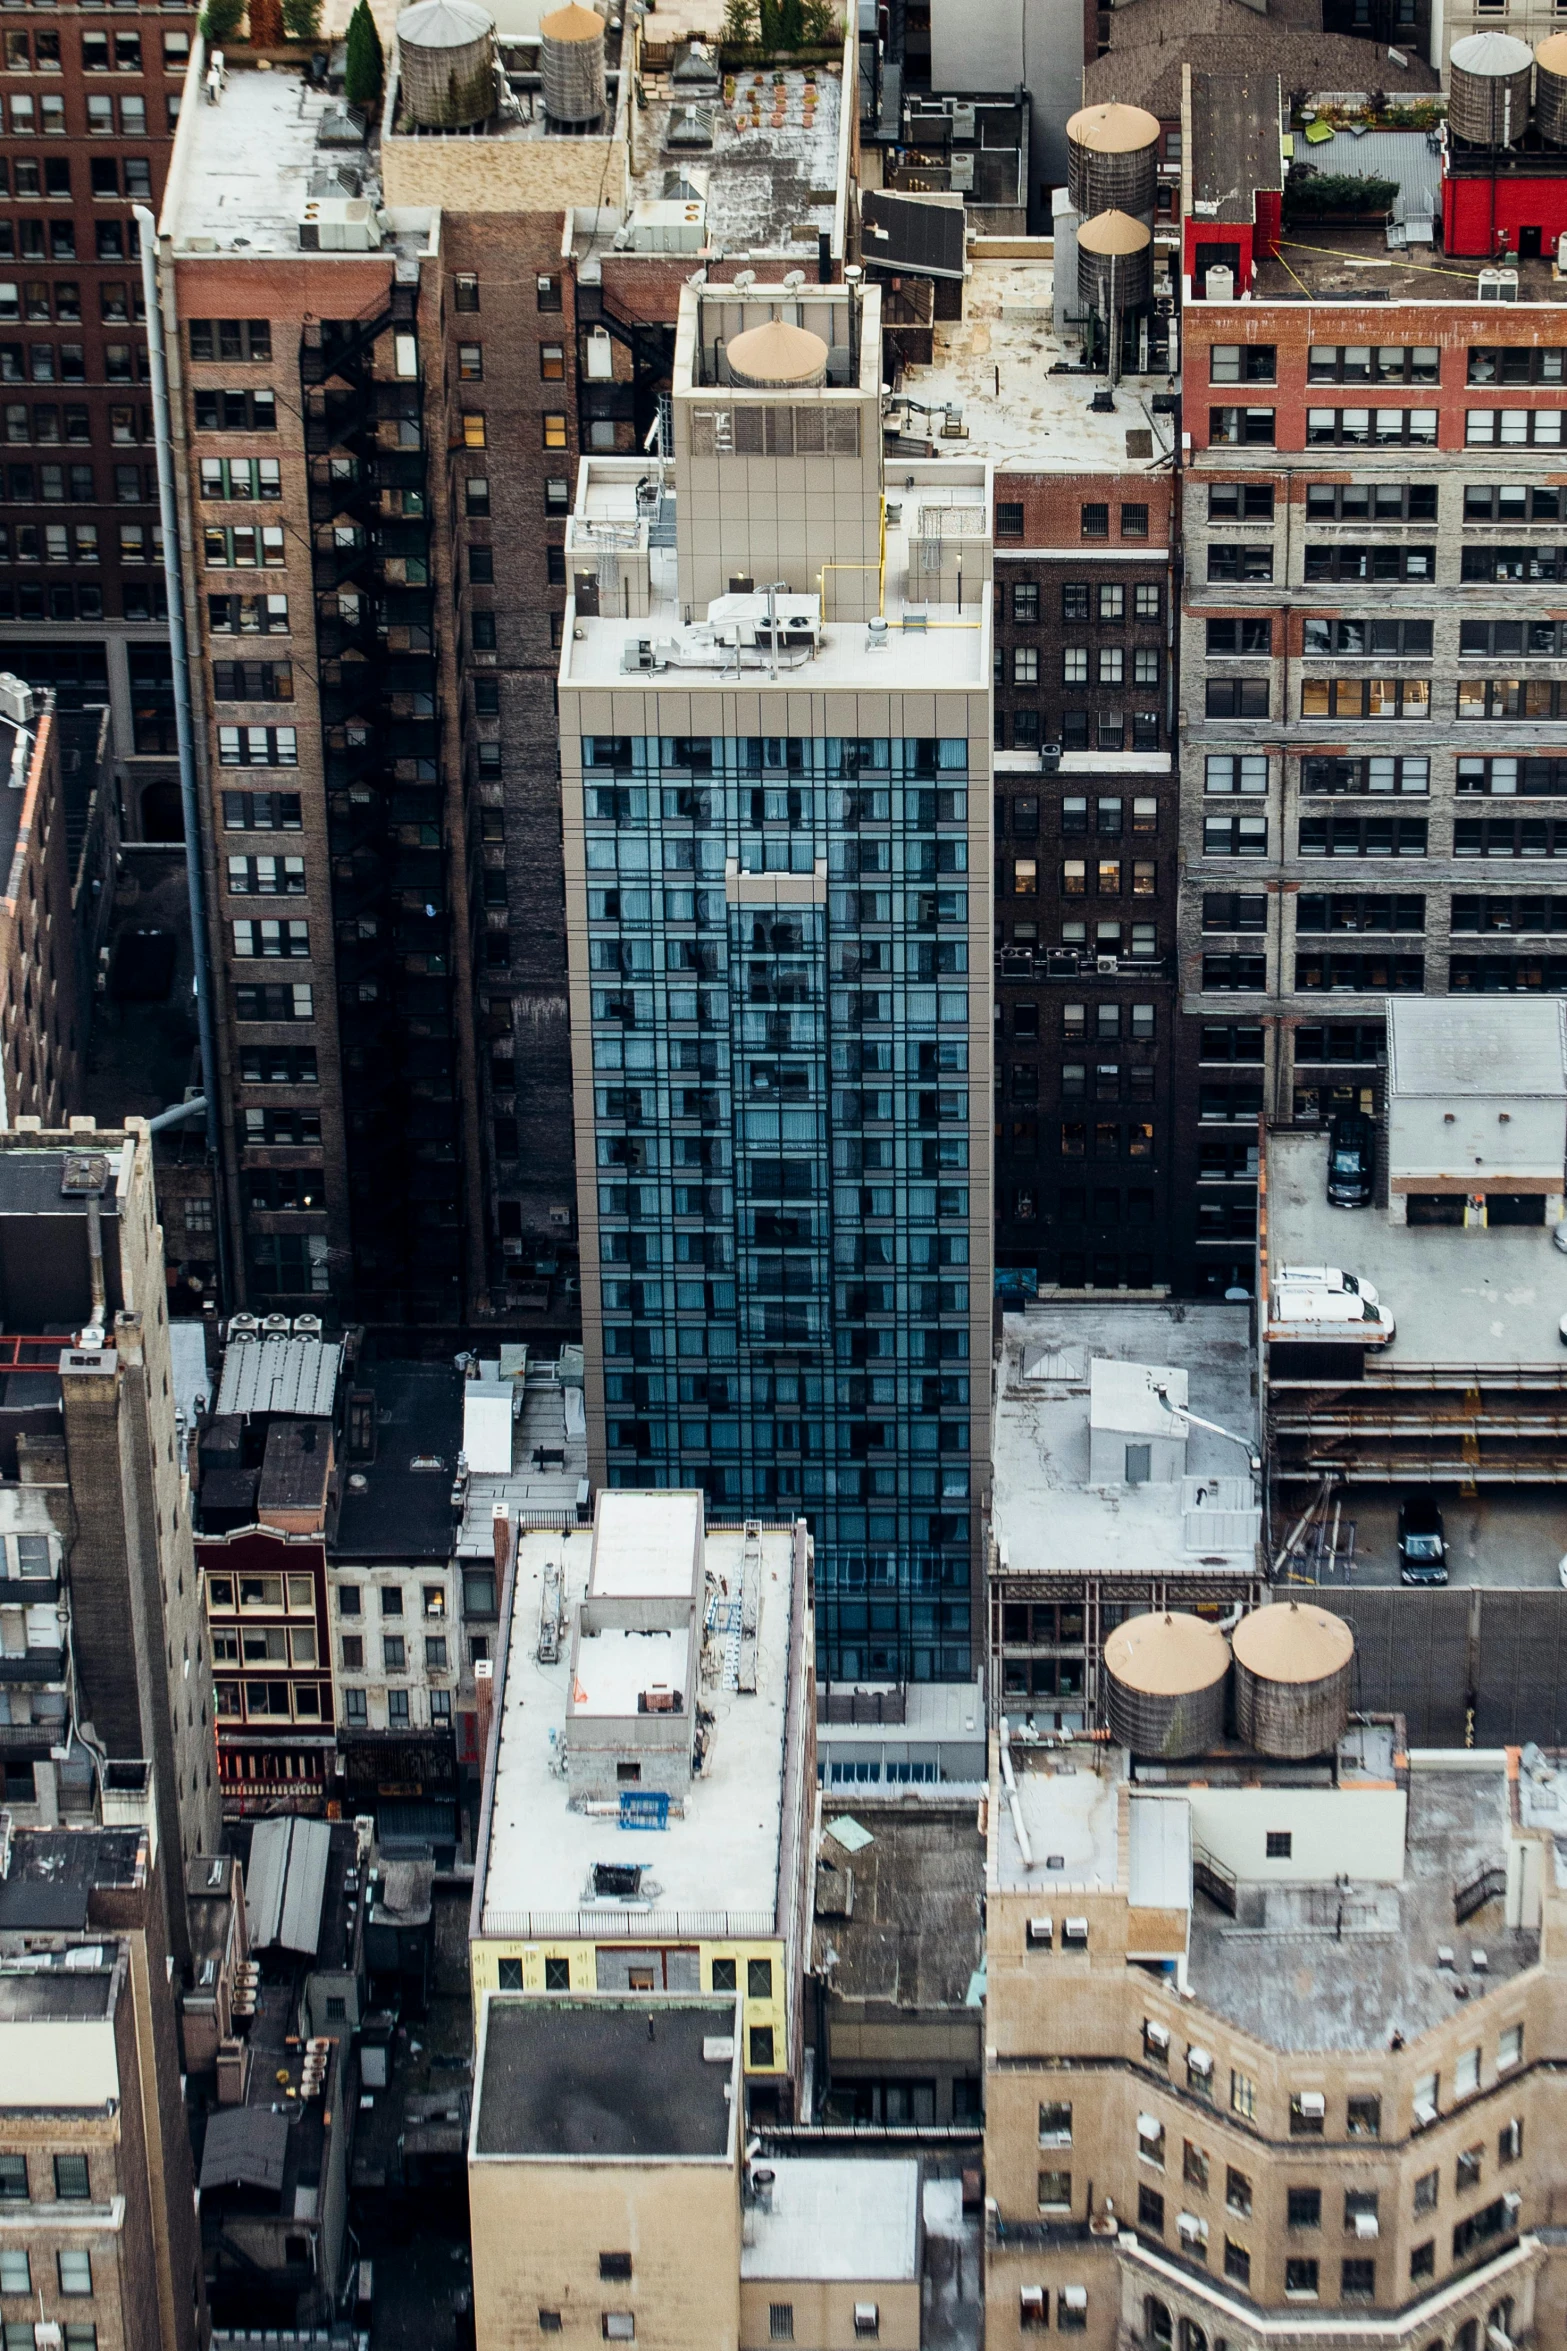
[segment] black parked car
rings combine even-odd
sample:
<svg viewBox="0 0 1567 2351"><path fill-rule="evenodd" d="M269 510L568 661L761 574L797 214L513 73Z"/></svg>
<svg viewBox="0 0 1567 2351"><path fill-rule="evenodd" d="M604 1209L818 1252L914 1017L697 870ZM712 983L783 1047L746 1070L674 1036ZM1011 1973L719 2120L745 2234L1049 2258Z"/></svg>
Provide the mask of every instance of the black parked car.
<svg viewBox="0 0 1567 2351"><path fill-rule="evenodd" d="M1335 1118L1330 1129L1327 1187L1328 1204L1353 1208L1372 1204L1375 1163L1375 1130L1372 1120L1364 1114L1352 1113Z"/></svg>
<svg viewBox="0 0 1567 2351"><path fill-rule="evenodd" d="M1444 1585L1448 1582L1443 1517L1435 1492L1428 1488L1408 1493L1401 1501L1398 1514L1397 1545L1402 1583L1418 1585Z"/></svg>

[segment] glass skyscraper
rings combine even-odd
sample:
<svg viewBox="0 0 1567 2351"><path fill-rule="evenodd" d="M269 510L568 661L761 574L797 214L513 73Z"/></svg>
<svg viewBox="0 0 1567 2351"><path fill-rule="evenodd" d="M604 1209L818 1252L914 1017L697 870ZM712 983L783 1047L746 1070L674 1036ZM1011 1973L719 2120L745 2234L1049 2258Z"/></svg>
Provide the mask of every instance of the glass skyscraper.
<svg viewBox="0 0 1567 2351"><path fill-rule="evenodd" d="M884 500L874 291L688 288L676 347L673 460L661 479L627 461L586 460L568 546L573 585L561 709L590 1459L609 1485L704 1486L715 1515L809 1518L815 1534L821 1671L834 1679L966 1677L979 1653L980 1509L987 1482L990 1301L989 485L987 468L958 460L903 466Z"/></svg>

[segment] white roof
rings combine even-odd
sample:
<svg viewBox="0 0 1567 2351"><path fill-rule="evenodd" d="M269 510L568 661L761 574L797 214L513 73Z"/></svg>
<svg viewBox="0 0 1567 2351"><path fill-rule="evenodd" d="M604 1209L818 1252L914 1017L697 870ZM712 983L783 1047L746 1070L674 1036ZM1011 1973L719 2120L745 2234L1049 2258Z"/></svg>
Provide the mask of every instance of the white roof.
<svg viewBox="0 0 1567 2351"><path fill-rule="evenodd" d="M686 1597L691 1595L703 1523L701 1492L668 1491L657 1493L601 1490L598 1498L590 1587L593 1597Z"/></svg>
<svg viewBox="0 0 1567 2351"><path fill-rule="evenodd" d="M1189 1802L1183 1797L1133 1796L1129 1800L1129 1902L1133 1908L1187 1909L1191 1903L1191 1827Z"/></svg>
<svg viewBox="0 0 1567 2351"><path fill-rule="evenodd" d="M1391 999L1387 1002L1389 1096L1453 1098L1533 1095L1551 1099L1567 1098L1567 1006L1557 999Z"/></svg>
<svg viewBox="0 0 1567 2351"><path fill-rule="evenodd" d="M1090 1428L1134 1435L1180 1439L1184 1426L1155 1390L1156 1385L1167 1387L1171 1406L1178 1407L1187 1402L1187 1375L1184 1370L1133 1363L1096 1356L1090 1366Z"/></svg>
<svg viewBox="0 0 1567 2351"><path fill-rule="evenodd" d="M621 1829L616 1819L573 1810L573 1790L558 1770L571 1668L570 1612L586 1595L590 1554L588 1532L526 1531L518 1543L506 1677L498 1711L499 1742L482 1901L482 1934L524 1939L549 1932L568 1937L667 1939L678 1919L701 1931L772 1934L777 1913L789 1686L793 1536L790 1529L762 1531L756 1691L726 1688L721 1671L702 1679L699 1659L689 1659L685 1683L714 1718L702 1772L688 1783L666 1829ZM591 1898L592 1865L610 1861L643 1864L654 1882L644 1891L651 1910ZM703 1563L719 1579L718 1604L731 1605L740 1592L744 1536L739 1528L706 1535ZM537 1657L546 1562L561 1567L568 1629L554 1664ZM673 1497L628 1494L608 1500L668 1507Z"/></svg>
<svg viewBox="0 0 1567 2351"><path fill-rule="evenodd" d="M918 2276L919 2164L913 2159L808 2158L768 2159L774 2175L770 2210L755 2205L747 2213L747 2233L754 2239L741 2249L741 2279L901 2282Z"/></svg>

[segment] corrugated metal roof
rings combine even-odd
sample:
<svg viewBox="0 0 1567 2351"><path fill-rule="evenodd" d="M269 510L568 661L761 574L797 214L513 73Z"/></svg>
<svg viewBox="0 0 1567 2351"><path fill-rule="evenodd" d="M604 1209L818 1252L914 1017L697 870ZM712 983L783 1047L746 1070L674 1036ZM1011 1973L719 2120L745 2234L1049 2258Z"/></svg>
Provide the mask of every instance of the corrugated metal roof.
<svg viewBox="0 0 1567 2351"><path fill-rule="evenodd" d="M249 1864L246 1874L246 1897L248 1940L252 1949L263 1949L277 1942L287 1875L290 1819L282 1817L258 1822L253 1833Z"/></svg>
<svg viewBox="0 0 1567 2351"><path fill-rule="evenodd" d="M290 1413L305 1416L330 1416L333 1408L342 1353L341 1344L306 1335L231 1342L224 1354L217 1407L220 1416L262 1412Z"/></svg>
<svg viewBox="0 0 1567 2351"><path fill-rule="evenodd" d="M328 1822L283 1817L259 1822L254 1830L246 1888L249 1941L255 1951L275 1946L314 1957L319 1944L331 1834Z"/></svg>
<svg viewBox="0 0 1567 2351"><path fill-rule="evenodd" d="M293 1831L278 1940L285 1949L313 1957L318 1950L331 1838L329 1822L296 1818L291 1823Z"/></svg>
<svg viewBox="0 0 1567 2351"><path fill-rule="evenodd" d="M1567 1006L1557 999L1390 999L1388 1005L1388 1084L1390 1097L1567 1097Z"/></svg>

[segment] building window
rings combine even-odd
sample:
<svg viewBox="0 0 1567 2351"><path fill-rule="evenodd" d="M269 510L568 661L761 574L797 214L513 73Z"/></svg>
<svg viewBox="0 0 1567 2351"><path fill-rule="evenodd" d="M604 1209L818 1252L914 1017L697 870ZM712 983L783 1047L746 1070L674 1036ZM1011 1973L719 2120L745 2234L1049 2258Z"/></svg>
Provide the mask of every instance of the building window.
<svg viewBox="0 0 1567 2351"><path fill-rule="evenodd" d="M1315 2258L1295 2257L1285 2261L1285 2292L1288 2299L1317 2299L1319 2290L1319 2264Z"/></svg>
<svg viewBox="0 0 1567 2351"><path fill-rule="evenodd" d="M774 2035L772 2027L754 2026L750 2029L748 2063L752 2069L771 2068L774 2064Z"/></svg>
<svg viewBox="0 0 1567 2351"><path fill-rule="evenodd" d="M1073 2109L1071 2103L1053 2102L1040 2102L1038 2109L1039 2146L1044 2147L1070 2147L1072 2143L1072 2123Z"/></svg>
<svg viewBox="0 0 1567 2351"><path fill-rule="evenodd" d="M770 2303L769 2308L769 2340L776 2342L792 2342L794 2338L794 2308L792 2303Z"/></svg>
<svg viewBox="0 0 1567 2351"><path fill-rule="evenodd" d="M563 1956L553 1956L545 1959L545 1991L570 1991L570 1960Z"/></svg>
<svg viewBox="0 0 1567 2351"><path fill-rule="evenodd" d="M1017 646L1013 652L1013 684L1020 686L1032 686L1037 684L1039 675L1039 658L1037 646Z"/></svg>
<svg viewBox="0 0 1567 2351"><path fill-rule="evenodd" d="M1325 2097L1319 2092L1299 2092L1291 2095L1289 2103L1290 2135L1294 2137L1323 2135L1325 2115Z"/></svg>
<svg viewBox="0 0 1567 2351"><path fill-rule="evenodd" d="M629 2342L635 2340L635 2321L633 2312L604 2312L601 2316L601 2332L604 2340Z"/></svg>
<svg viewBox="0 0 1567 2351"><path fill-rule="evenodd" d="M1021 502L997 501L995 509L995 534L998 539L1021 539L1024 534L1024 508Z"/></svg>
<svg viewBox="0 0 1567 2351"><path fill-rule="evenodd" d="M1417 2215L1436 2210L1439 2199L1439 2172L1434 2169L1416 2178L1414 2189L1413 2209Z"/></svg>
<svg viewBox="0 0 1567 2351"><path fill-rule="evenodd" d="M1138 2188L1138 2226L1158 2236L1163 2236L1165 2224L1165 2207L1163 2194L1144 2185Z"/></svg>
<svg viewBox="0 0 1567 2351"><path fill-rule="evenodd" d="M547 2334L559 2334L564 2330L561 2311L541 2308L538 2312L538 2320L539 2332Z"/></svg>
<svg viewBox="0 0 1567 2351"><path fill-rule="evenodd" d="M1106 540L1109 536L1109 505L1103 502L1088 502L1082 504L1080 510L1080 525L1081 537L1086 540Z"/></svg>
<svg viewBox="0 0 1567 2351"><path fill-rule="evenodd" d="M32 2288L29 2254L24 2248L0 2248L0 2295L29 2295Z"/></svg>
<svg viewBox="0 0 1567 2351"><path fill-rule="evenodd" d="M90 2201L90 2184L87 2156L78 2153L56 2154L53 2163L55 2194L58 2201Z"/></svg>
<svg viewBox="0 0 1567 2351"><path fill-rule="evenodd" d="M1292 1832L1266 1832L1266 1857L1270 1859L1289 1859L1292 1855Z"/></svg>
<svg viewBox="0 0 1567 2351"><path fill-rule="evenodd" d="M1272 408L1229 406L1216 406L1209 409L1209 436L1211 446L1273 446L1275 441L1275 412Z"/></svg>
<svg viewBox="0 0 1567 2351"><path fill-rule="evenodd" d="M57 2254L59 2290L62 2296L90 2296L93 2291L92 2269L90 2252L84 2249L61 2249Z"/></svg>
<svg viewBox="0 0 1567 2351"><path fill-rule="evenodd" d="M711 1989L715 1992L734 1992L737 1988L737 1962L731 1958L715 1958L711 1964Z"/></svg>
<svg viewBox="0 0 1567 2351"><path fill-rule="evenodd" d="M1321 2223L1321 2191L1314 2187L1290 2187L1287 2191L1287 2225L1292 2229L1318 2229Z"/></svg>
<svg viewBox="0 0 1567 2351"><path fill-rule="evenodd" d="M1248 2249L1227 2235L1225 2240L1224 2271L1227 2279L1249 2289L1251 2277L1251 2257Z"/></svg>
<svg viewBox="0 0 1567 2351"><path fill-rule="evenodd" d="M876 2338L879 2334L879 2308L878 2304L856 2302L854 2306L854 2331L857 2338Z"/></svg>
<svg viewBox="0 0 1567 2351"><path fill-rule="evenodd" d="M543 447L547 450L565 450L568 445L567 418L564 412L546 412L542 419Z"/></svg>
<svg viewBox="0 0 1567 2351"><path fill-rule="evenodd" d="M1147 539L1149 534L1149 506L1145 503L1122 503L1120 510L1120 534L1123 539Z"/></svg>
<svg viewBox="0 0 1567 2351"><path fill-rule="evenodd" d="M1038 2205L1041 2212L1061 2214L1070 2212L1072 2204L1072 2176L1070 2171L1052 2169L1039 2171L1037 2182Z"/></svg>
<svg viewBox="0 0 1567 2351"><path fill-rule="evenodd" d="M1371 2094L1351 2095L1347 2103L1347 2128L1349 2137L1380 2138L1381 2102L1378 2096Z"/></svg>
<svg viewBox="0 0 1567 2351"><path fill-rule="evenodd" d="M773 1968L771 1958L753 1958L747 1962L747 1997L754 1999L771 1999L773 1995Z"/></svg>
<svg viewBox="0 0 1567 2351"><path fill-rule="evenodd" d="M408 1727L410 1720L409 1693L403 1689L395 1689L388 1692L388 1727L395 1729Z"/></svg>
<svg viewBox="0 0 1567 2351"><path fill-rule="evenodd" d="M1255 2119L1256 2088L1253 2080L1241 2073L1232 2069L1231 2076L1230 2103L1232 2112L1248 2121Z"/></svg>

